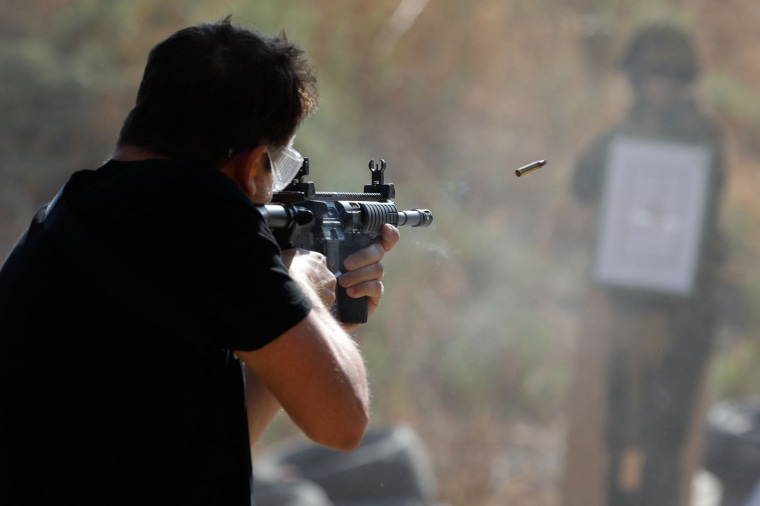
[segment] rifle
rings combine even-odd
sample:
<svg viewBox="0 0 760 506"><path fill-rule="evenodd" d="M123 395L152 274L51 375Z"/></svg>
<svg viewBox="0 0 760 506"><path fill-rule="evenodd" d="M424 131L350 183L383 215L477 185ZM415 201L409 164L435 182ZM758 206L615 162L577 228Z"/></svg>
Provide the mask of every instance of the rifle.
<svg viewBox="0 0 760 506"><path fill-rule="evenodd" d="M264 206L264 213L281 249L300 248L322 253L326 257L328 268L338 277L344 268L343 263L347 256L369 245L381 232L383 225L387 223L397 226L427 227L433 222L433 214L427 209L399 211L391 199L396 197L393 183L384 183L385 160L381 160L379 167L372 159L369 163L372 184L364 185L364 193L336 192L316 192L314 182L304 182L304 177L309 174L309 161L306 157L303 164L293 180L283 191L274 193L272 203ZM354 298L348 296L345 289L338 284L336 291L336 303L332 309L334 315L343 323L366 323L368 314L368 297Z"/></svg>

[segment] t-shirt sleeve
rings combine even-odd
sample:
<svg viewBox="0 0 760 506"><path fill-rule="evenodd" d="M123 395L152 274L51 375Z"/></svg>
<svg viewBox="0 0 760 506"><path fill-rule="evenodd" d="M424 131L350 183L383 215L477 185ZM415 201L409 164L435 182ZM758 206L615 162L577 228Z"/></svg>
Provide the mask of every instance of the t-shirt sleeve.
<svg viewBox="0 0 760 506"><path fill-rule="evenodd" d="M236 239L226 257L230 261L219 267L220 274L227 279L219 293L215 312L222 346L229 349L248 351L258 349L272 341L305 318L311 308L310 302L291 277L281 259L280 251L271 232L258 212L253 211L244 231L235 235Z"/></svg>

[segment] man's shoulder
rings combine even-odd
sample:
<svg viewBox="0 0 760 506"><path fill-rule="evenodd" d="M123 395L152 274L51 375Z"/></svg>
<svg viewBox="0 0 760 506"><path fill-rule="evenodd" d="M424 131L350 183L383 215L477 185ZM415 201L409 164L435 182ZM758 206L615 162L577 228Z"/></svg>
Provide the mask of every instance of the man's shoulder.
<svg viewBox="0 0 760 506"><path fill-rule="evenodd" d="M251 206L250 202L239 188L225 175L214 166L206 162L183 160L148 159L135 161L109 160L98 168L82 170L73 174L66 185L66 195L73 207L80 209L86 214L92 211L97 213L115 211L118 216L134 216L141 208L146 211L156 206L156 212L173 208L179 213L191 213L195 210L201 211L228 212Z"/></svg>

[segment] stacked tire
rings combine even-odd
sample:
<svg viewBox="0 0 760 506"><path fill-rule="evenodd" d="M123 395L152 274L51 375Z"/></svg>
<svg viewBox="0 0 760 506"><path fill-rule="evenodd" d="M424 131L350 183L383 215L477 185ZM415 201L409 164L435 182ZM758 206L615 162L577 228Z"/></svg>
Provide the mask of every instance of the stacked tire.
<svg viewBox="0 0 760 506"><path fill-rule="evenodd" d="M436 484L431 463L424 444L411 428L401 425L385 428L370 428L358 448L351 452L340 452L309 443L301 443L281 448L264 456L254 465L254 475L258 474L258 469L265 469L266 483L257 481L254 486L255 506L431 506L435 504ZM295 491L302 495L301 502L296 502ZM325 495L315 494L315 490L321 490Z"/></svg>
<svg viewBox="0 0 760 506"><path fill-rule="evenodd" d="M747 504L754 488L760 479L760 397L750 399L736 399L720 401L709 408L707 416L707 430L704 461L704 467L720 481L723 489L721 506L743 506Z"/></svg>

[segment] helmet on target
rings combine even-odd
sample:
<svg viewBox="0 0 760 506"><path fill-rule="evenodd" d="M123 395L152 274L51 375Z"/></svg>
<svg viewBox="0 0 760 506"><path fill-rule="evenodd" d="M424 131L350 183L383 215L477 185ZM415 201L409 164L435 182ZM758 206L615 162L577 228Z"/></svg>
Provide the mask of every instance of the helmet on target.
<svg viewBox="0 0 760 506"><path fill-rule="evenodd" d="M654 25L645 28L638 32L630 42L621 62L624 70L632 81L637 81L648 76L667 76L685 83L694 82L700 71L697 54L689 36L678 28L668 25Z"/></svg>

